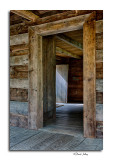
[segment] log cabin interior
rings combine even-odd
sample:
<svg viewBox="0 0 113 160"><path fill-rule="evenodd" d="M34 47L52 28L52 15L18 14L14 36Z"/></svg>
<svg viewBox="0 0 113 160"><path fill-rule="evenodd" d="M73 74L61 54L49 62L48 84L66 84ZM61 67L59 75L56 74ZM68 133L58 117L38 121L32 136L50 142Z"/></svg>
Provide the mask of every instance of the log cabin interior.
<svg viewBox="0 0 113 160"><path fill-rule="evenodd" d="M102 150L103 134L103 10L11 10L10 13L10 127L10 132L11 136L10 141L10 150ZM29 143L28 139L34 139Z"/></svg>

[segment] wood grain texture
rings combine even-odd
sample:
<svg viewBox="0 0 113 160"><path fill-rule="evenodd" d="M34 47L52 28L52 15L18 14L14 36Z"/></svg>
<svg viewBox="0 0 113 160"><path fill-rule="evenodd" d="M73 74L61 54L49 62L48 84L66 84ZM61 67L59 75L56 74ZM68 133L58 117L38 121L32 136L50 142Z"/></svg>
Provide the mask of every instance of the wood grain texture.
<svg viewBox="0 0 113 160"><path fill-rule="evenodd" d="M27 65L28 65L28 55L22 55L18 56L14 56L10 57L10 66L17 66L24 65L22 66Z"/></svg>
<svg viewBox="0 0 113 160"><path fill-rule="evenodd" d="M103 62L99 62L101 63L96 63L96 79L103 79Z"/></svg>
<svg viewBox="0 0 113 160"><path fill-rule="evenodd" d="M80 59L81 57L75 54L72 54L72 53L65 50L61 48L57 47L56 48L56 52L61 54L61 57L63 55L69 57L73 57L77 59ZM57 53L57 55L58 55L58 54Z"/></svg>
<svg viewBox="0 0 113 160"><path fill-rule="evenodd" d="M22 17L32 21L34 22L40 17L38 16L29 10L12 10L10 11Z"/></svg>
<svg viewBox="0 0 113 160"><path fill-rule="evenodd" d="M96 91L99 92L103 92L103 79L96 79Z"/></svg>
<svg viewBox="0 0 113 160"><path fill-rule="evenodd" d="M99 104L103 104L103 92L96 92L96 103Z"/></svg>
<svg viewBox="0 0 113 160"><path fill-rule="evenodd" d="M14 45L10 46L10 52L16 52L21 51L22 52L24 50L28 50L29 52L29 45L27 44L22 44L18 45Z"/></svg>
<svg viewBox="0 0 113 160"><path fill-rule="evenodd" d="M99 20L101 21L96 21L96 33L102 33L103 31L103 20Z"/></svg>
<svg viewBox="0 0 113 160"><path fill-rule="evenodd" d="M103 33L99 33L97 34L96 35L96 50L103 50Z"/></svg>
<svg viewBox="0 0 113 160"><path fill-rule="evenodd" d="M29 28L29 72L28 70L29 78L29 105L28 122L28 128L31 129L37 129L43 127L43 78L43 70L42 65L43 61L42 44L42 37L36 34L35 30L34 30L31 28Z"/></svg>
<svg viewBox="0 0 113 160"><path fill-rule="evenodd" d="M103 62L103 50L96 50L96 62Z"/></svg>
<svg viewBox="0 0 113 160"><path fill-rule="evenodd" d="M28 79L10 79L10 88L17 88L28 89L29 87Z"/></svg>
<svg viewBox="0 0 113 160"><path fill-rule="evenodd" d="M21 51L10 52L10 56L17 56L24 55L28 55L28 50L19 50Z"/></svg>
<svg viewBox="0 0 113 160"><path fill-rule="evenodd" d="M90 14L85 14L87 15L82 15L75 17L69 18L62 20L57 21L48 23L35 26L35 28L38 34L42 35L43 36L48 35L61 33L65 32L69 31L67 32L74 30L78 30L82 28L83 26L83 24L85 20L89 15Z"/></svg>
<svg viewBox="0 0 113 160"><path fill-rule="evenodd" d="M27 102L28 100L28 89L14 88L10 88L10 100L13 101Z"/></svg>
<svg viewBox="0 0 113 160"><path fill-rule="evenodd" d="M28 79L28 71L20 71L16 70L16 67L10 67L10 79Z"/></svg>
<svg viewBox="0 0 113 160"><path fill-rule="evenodd" d="M14 45L25 44L29 43L28 38L28 33L23 33L25 34L13 35L15 36L10 36L10 46Z"/></svg>
<svg viewBox="0 0 113 160"><path fill-rule="evenodd" d="M80 43L67 36L63 34L60 34L56 36L57 38L65 42L70 45L80 49L81 50L83 50L83 45Z"/></svg>
<svg viewBox="0 0 113 160"><path fill-rule="evenodd" d="M69 69L68 84L68 102L71 103L83 103L83 59L78 60L74 59L71 58L69 61Z"/></svg>
<svg viewBox="0 0 113 160"><path fill-rule="evenodd" d="M44 119L48 119L50 118L54 119L56 116L56 63L55 46L55 40L53 36L49 36L47 37L43 37L43 51L44 55L43 68L43 74L44 78L43 80L44 88L44 113L48 113L46 114L47 116L45 117L44 115Z"/></svg>
<svg viewBox="0 0 113 160"><path fill-rule="evenodd" d="M84 97L84 137L88 137L92 138L96 136L96 95L95 91L96 77L96 69L95 58L96 50L95 46L96 42L95 32L96 32L95 18L95 14L94 12L84 24L83 29L83 49L84 47L83 54L83 63L84 69L83 67L83 72L84 82L83 80L84 85L84 89L83 93Z"/></svg>

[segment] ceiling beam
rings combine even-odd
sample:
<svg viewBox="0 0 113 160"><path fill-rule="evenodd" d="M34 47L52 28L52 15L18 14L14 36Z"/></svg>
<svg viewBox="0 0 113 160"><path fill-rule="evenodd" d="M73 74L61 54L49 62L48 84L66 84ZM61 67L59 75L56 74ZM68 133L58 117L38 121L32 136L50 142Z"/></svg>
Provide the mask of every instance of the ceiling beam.
<svg viewBox="0 0 113 160"><path fill-rule="evenodd" d="M61 35L57 35L56 37L61 40L72 46L73 46L81 50L83 50L83 45L80 43L67 36L63 34L59 34Z"/></svg>
<svg viewBox="0 0 113 160"><path fill-rule="evenodd" d="M41 18L37 15L36 15L32 12L28 10L12 10L10 11L24 18L34 22L39 18Z"/></svg>
<svg viewBox="0 0 113 160"><path fill-rule="evenodd" d="M81 57L75 54L73 54L59 47L56 47L56 52L60 53L61 54L66 56L75 58L80 59L81 59Z"/></svg>

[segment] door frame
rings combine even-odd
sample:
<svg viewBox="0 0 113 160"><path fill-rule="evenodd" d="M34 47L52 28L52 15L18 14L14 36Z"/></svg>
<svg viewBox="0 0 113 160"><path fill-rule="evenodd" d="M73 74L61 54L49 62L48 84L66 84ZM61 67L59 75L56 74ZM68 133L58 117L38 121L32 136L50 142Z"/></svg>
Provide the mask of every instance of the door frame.
<svg viewBox="0 0 113 160"><path fill-rule="evenodd" d="M55 34L72 31L81 29L83 28L83 35L87 37L83 37L83 48L84 46L83 52L83 69L83 76L83 83L84 93L83 91L84 101L83 117L84 125L84 137L95 137L96 133L96 120L95 122L96 116L96 112L95 105L96 107L95 86L96 77L95 70L95 42L95 37L94 37L93 41L94 40L91 44L91 46L87 47L87 39L88 36L90 39L90 32L84 28L86 28L86 23L88 28L90 29L94 27L95 28L95 21L96 17L95 16L95 12L91 12L93 13L82 15L57 21L39 25L29 27L29 44L30 48L29 50L30 54L29 58L31 57L30 56L35 54L38 50L40 62L38 59L35 64L37 67L37 63L40 63L39 73L41 74L40 81L40 83L38 79L39 77L35 75L35 70L33 73L34 78L35 76L36 86L37 90L33 92L31 91L34 89L29 90L29 101L28 99L29 107L29 114L28 119L29 129L37 129L43 127L43 114L44 102L43 104L44 98L44 94L43 85L44 87L43 80L43 64L44 66L43 59L43 37L48 36L53 36L53 38ZM33 68L29 64L29 79L32 77L31 74ZM32 86L34 85L33 79L32 81L29 81L29 85ZM90 54L93 56L89 58L86 57ZM85 70L86 66L87 66L89 73ZM35 94L35 98L32 97L32 93ZM91 54L91 47L93 48L93 52ZM38 90L39 89L41 94L42 95L39 95ZM40 87L38 89L37 86L37 82ZM84 32L84 30L87 31L87 35ZM54 48L51 53L55 51ZM93 60L93 65L91 65L91 64ZM56 111L56 104L55 106L54 105ZM95 29L91 32L95 31ZM90 67L92 67L91 71ZM33 93L37 92L37 94ZM91 115L93 112L93 116ZM55 46L52 47L55 48ZM93 83L94 85L91 84ZM86 88L88 87L89 89ZM86 93L87 90L87 95ZM91 99L90 97L91 94ZM35 105L32 104L34 103Z"/></svg>

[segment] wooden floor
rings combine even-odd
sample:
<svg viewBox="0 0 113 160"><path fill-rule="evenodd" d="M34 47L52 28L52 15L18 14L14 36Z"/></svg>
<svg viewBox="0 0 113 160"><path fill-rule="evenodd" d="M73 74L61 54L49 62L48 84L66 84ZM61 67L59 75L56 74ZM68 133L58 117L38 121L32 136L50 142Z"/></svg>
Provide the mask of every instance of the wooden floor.
<svg viewBox="0 0 113 160"><path fill-rule="evenodd" d="M92 151L99 151L103 149L103 141L102 139L98 139L84 138L83 135L83 105L79 104L62 104L65 106L58 107L56 110L56 119L53 123L53 121L49 121L45 124L43 128L42 128L37 131L16 127L10 127L10 150L20 150L43 151Z"/></svg>

